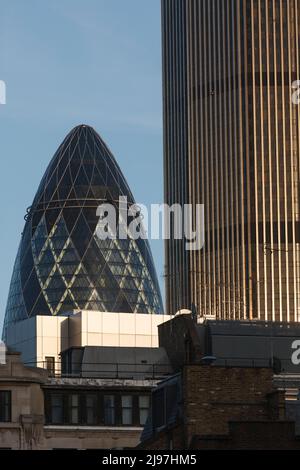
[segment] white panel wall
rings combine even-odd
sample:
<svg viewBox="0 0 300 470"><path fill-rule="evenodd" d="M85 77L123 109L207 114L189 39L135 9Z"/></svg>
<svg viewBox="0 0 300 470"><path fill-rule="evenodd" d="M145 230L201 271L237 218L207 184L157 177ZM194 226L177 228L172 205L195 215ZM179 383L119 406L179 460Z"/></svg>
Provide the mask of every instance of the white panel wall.
<svg viewBox="0 0 300 470"><path fill-rule="evenodd" d="M37 334L36 338L37 344L37 362L42 366L46 356L54 357L56 362L60 361L59 355L62 349L63 344L68 344L68 329L62 327L63 323L69 320L65 317L37 316Z"/></svg>
<svg viewBox="0 0 300 470"><path fill-rule="evenodd" d="M22 361L42 366L46 356L54 357L56 362L60 361L59 354L70 347L99 346L134 347L158 347L158 325L172 319L167 315L155 315L123 313L114 313L83 311L71 317L38 316L10 326L7 333L7 346L22 353Z"/></svg>
<svg viewBox="0 0 300 470"><path fill-rule="evenodd" d="M122 313L84 311L69 319L71 324L76 317L81 316L81 346L111 346L134 347L158 347L158 325L170 320L171 317L166 315L157 315ZM78 345L78 338L70 337L70 346L74 345Z"/></svg>

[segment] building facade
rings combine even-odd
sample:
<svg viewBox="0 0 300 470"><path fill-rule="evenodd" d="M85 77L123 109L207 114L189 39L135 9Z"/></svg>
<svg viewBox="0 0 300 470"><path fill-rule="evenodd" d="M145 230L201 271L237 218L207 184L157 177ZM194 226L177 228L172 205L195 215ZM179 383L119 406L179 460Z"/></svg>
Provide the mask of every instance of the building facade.
<svg viewBox="0 0 300 470"><path fill-rule="evenodd" d="M13 272L4 323L3 335L5 339L7 326L38 315L57 316L87 310L91 311L159 314L163 312L160 290L148 241L141 238L137 240L130 236L129 230L130 218L124 220L123 211L127 212L129 207L134 204L134 199L126 181L114 157L99 135L89 126L81 125L71 131L60 146L49 165L41 182L31 207L27 210L26 221ZM101 218L97 213L98 206L108 203L116 209L116 227L106 227L110 230L119 229L120 224L125 224L125 239L118 237L118 230L115 239L102 240L98 235L98 229ZM119 201L120 197L127 198L127 205L120 206Z"/></svg>
<svg viewBox="0 0 300 470"><path fill-rule="evenodd" d="M6 357L6 364L0 364L0 449L25 450L39 450L45 448L44 433L44 395L42 387L47 382L48 374L46 370L27 367L23 364L19 353L9 352Z"/></svg>
<svg viewBox="0 0 300 470"><path fill-rule="evenodd" d="M66 371L29 367L22 363L20 354L9 351L6 357L6 364L0 365L0 450L8 449L15 450L40 450L71 449L75 450L118 449L135 448L140 441L142 431L147 420L151 403L151 390L167 375L171 373L171 366L159 367L159 361L164 363L168 360L164 351L138 348L111 348L108 353L110 360L105 363L105 352L100 348L90 349L89 358L93 357L96 361L92 370L84 355L81 363ZM113 366L112 362L116 354L123 358ZM150 361L158 361L156 368L150 368ZM122 367L122 360L127 362Z"/></svg>
<svg viewBox="0 0 300 470"><path fill-rule="evenodd" d="M152 450L285 450L295 450L300 448L300 440L295 431L295 422L287 418L284 393L275 389L273 385L273 373L271 369L261 368L218 367L200 364L190 364L183 367L182 373L163 382L153 391L151 414L143 433L139 449Z"/></svg>
<svg viewBox="0 0 300 470"><path fill-rule="evenodd" d="M89 311L82 311L70 316L47 316L39 315L20 321L15 324L8 325L6 333L6 346L21 353L23 362L28 365L43 367L54 362L57 369L61 361L61 353L73 347L97 346L107 348L111 347L151 348L158 349L158 326L165 321L170 320L171 316L126 313Z"/></svg>
<svg viewBox="0 0 300 470"><path fill-rule="evenodd" d="M300 377L300 323L284 323L237 320L209 320L199 323L195 322L190 315L176 315L176 317L159 325L159 345L166 350L175 371L180 370L185 363L201 362L202 358L210 358L217 366L262 367L272 367L276 375L280 374L285 377L284 381L287 385L291 378ZM300 382L295 388L295 396L300 388Z"/></svg>
<svg viewBox="0 0 300 470"><path fill-rule="evenodd" d="M166 268L167 308L170 313L196 305L199 316L213 315L217 318L298 322L300 318L299 186L300 138L300 109L292 98L294 82L300 79L300 0L162 0L164 87L165 181L165 199L168 204L205 204L205 247L200 251L185 252L184 242L173 240L166 242Z"/></svg>

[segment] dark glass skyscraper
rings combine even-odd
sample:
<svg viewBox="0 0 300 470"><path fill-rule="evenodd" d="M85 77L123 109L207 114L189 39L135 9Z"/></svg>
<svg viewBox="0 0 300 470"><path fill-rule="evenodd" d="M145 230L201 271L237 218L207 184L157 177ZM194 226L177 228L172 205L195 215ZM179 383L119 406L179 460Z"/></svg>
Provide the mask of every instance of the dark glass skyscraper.
<svg viewBox="0 0 300 470"><path fill-rule="evenodd" d="M101 138L92 128L82 125L72 130L56 152L41 182L33 203L26 216L26 222L15 264L10 288L4 324L4 337L7 324L38 315L59 315L82 310L158 314L163 312L161 296L150 248L148 242L142 239L110 240L101 240L95 235L99 219L96 214L97 208L102 203L111 203L118 209L119 196L126 196L130 205L134 203L134 199L122 173L115 159Z"/></svg>
<svg viewBox="0 0 300 470"><path fill-rule="evenodd" d="M185 252L185 242L168 241L166 245L167 309L169 313L195 304L200 315L213 315L218 318L231 319L255 319L279 321L300 321L300 209L299 205L300 123L300 108L292 100L293 82L300 79L300 0L162 0L164 83L165 180L165 199L168 204L205 204L205 248L201 251Z"/></svg>

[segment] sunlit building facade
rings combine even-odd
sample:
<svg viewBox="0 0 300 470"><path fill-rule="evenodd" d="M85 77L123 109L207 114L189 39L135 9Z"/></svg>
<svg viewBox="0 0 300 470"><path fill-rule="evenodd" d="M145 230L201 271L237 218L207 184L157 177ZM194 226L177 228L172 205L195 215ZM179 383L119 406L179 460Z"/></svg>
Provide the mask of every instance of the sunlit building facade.
<svg viewBox="0 0 300 470"><path fill-rule="evenodd" d="M167 309L169 313L196 305L199 315L227 319L255 319L292 322L300 320L300 235L299 216L300 108L292 99L293 83L300 78L300 0L162 0L164 88L165 178L165 199L168 204L180 203L205 204L205 247L202 251L185 252L184 242L166 241L166 271Z"/></svg>

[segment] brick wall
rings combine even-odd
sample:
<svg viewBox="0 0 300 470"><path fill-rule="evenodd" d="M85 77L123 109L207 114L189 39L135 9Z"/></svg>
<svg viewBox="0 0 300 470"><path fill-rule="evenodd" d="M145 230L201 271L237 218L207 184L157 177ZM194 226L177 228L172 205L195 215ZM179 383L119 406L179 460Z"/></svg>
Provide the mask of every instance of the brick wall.
<svg viewBox="0 0 300 470"><path fill-rule="evenodd" d="M192 449L203 450L244 450L248 449L255 450L293 450L300 449L300 439L295 437L295 428L293 423L280 421L274 422L240 422L230 423L229 430L229 435L225 436L195 436L191 445Z"/></svg>
<svg viewBox="0 0 300 470"><path fill-rule="evenodd" d="M259 368L235 368L215 367L200 365L189 365L184 367L183 374L184 411L185 419L186 441L187 446L195 434L228 434L229 430L228 425L229 421L252 420L265 420L270 418L270 407L268 399L268 395L273 392L272 380L273 374L271 369Z"/></svg>
<svg viewBox="0 0 300 470"><path fill-rule="evenodd" d="M273 389L273 370L265 368L219 367L197 364L184 366L182 374L183 398L183 421L172 428L163 430L141 445L145 449L170 449L170 441L174 449L287 449L300 448L300 440L296 439L294 423L286 421L284 393Z"/></svg>

